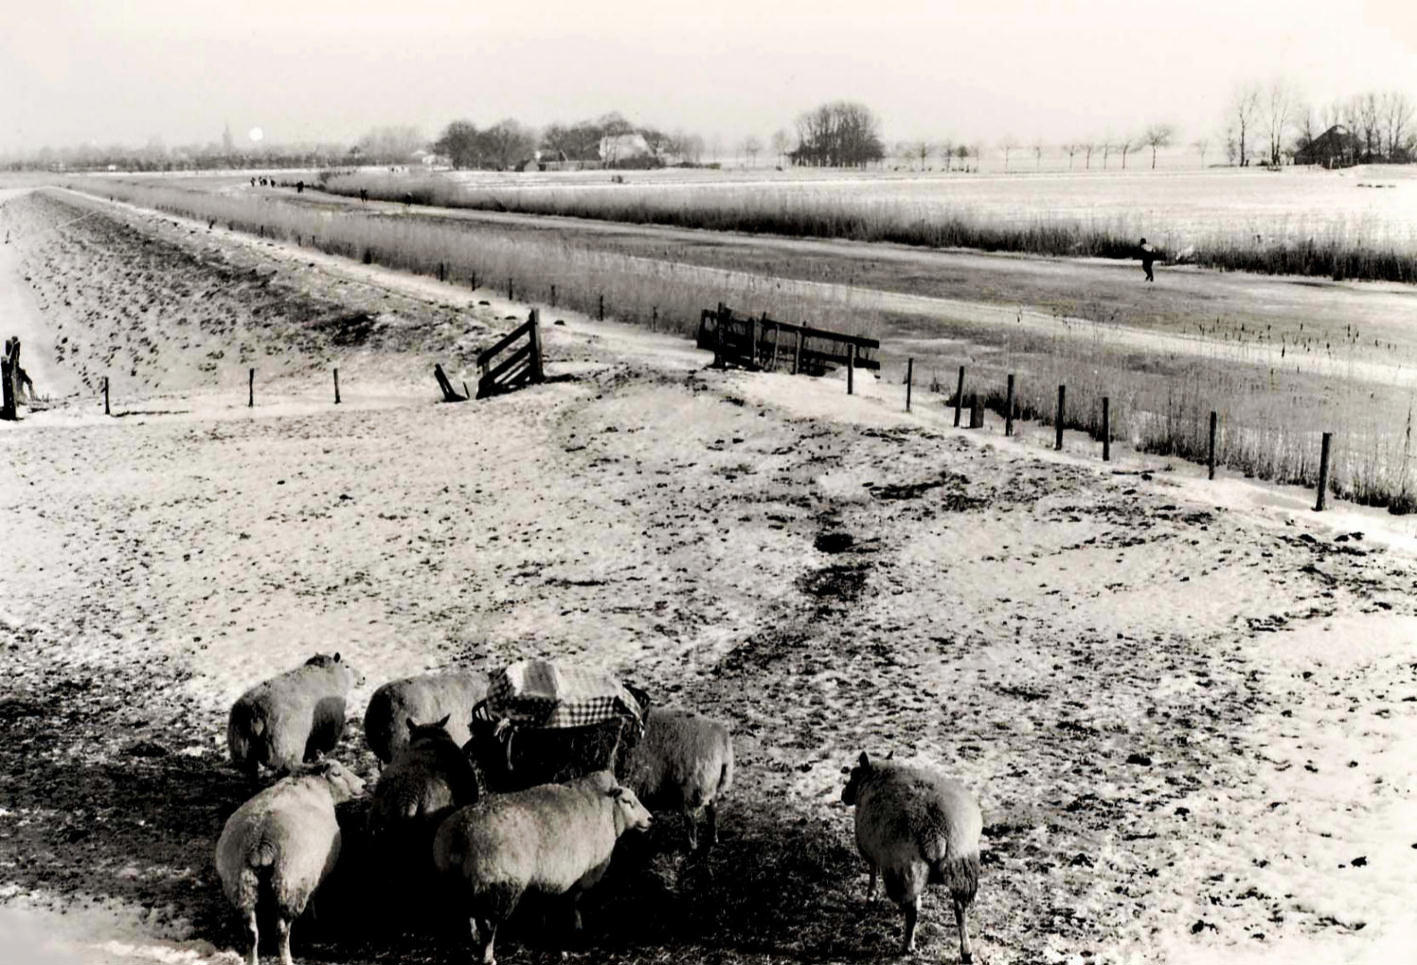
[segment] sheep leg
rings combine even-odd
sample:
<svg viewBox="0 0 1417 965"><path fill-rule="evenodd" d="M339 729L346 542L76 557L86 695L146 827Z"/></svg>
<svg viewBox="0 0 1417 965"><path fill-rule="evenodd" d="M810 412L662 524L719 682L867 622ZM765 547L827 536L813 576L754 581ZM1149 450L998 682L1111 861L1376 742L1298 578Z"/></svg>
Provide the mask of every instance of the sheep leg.
<svg viewBox="0 0 1417 965"><path fill-rule="evenodd" d="M251 965L259 965L258 951L259 941L259 931L256 910L253 908L250 913L247 924L251 939L251 952L250 961Z"/></svg>
<svg viewBox="0 0 1417 965"><path fill-rule="evenodd" d="M716 804L712 802L706 805L705 810L707 837L706 850L711 846L717 844L718 840L718 833Z"/></svg>
<svg viewBox="0 0 1417 965"><path fill-rule="evenodd" d="M904 953L911 954L915 951L915 932L918 919L920 903L918 896L904 904L905 922L904 945Z"/></svg>
<svg viewBox="0 0 1417 965"><path fill-rule="evenodd" d="M687 827L687 836L688 848L691 854L697 852L699 844L698 826L694 809L686 807L683 812Z"/></svg>
<svg viewBox="0 0 1417 965"><path fill-rule="evenodd" d="M577 937L581 935L583 931L583 920L579 905L582 892L576 889L569 897L571 931L573 937Z"/></svg>
<svg viewBox="0 0 1417 965"><path fill-rule="evenodd" d="M290 948L290 932L291 924L289 919L282 916L277 921L281 959L282 965L293 965L293 960Z"/></svg>
<svg viewBox="0 0 1417 965"><path fill-rule="evenodd" d="M481 959L484 965L495 965L494 943L497 927L497 920L490 918L479 917L473 920L474 941L481 937Z"/></svg>
<svg viewBox="0 0 1417 965"><path fill-rule="evenodd" d="M967 965L972 962L972 953L967 924L965 903L955 899L953 903L960 944L961 962Z"/></svg>

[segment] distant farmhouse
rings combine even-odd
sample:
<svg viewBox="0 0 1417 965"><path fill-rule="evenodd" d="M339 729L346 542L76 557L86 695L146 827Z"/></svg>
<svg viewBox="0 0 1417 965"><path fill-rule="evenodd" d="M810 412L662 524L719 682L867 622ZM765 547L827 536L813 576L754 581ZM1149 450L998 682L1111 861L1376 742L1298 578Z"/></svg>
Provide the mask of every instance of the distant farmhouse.
<svg viewBox="0 0 1417 965"><path fill-rule="evenodd" d="M602 137L599 146L599 157L606 166L614 166L618 164L639 162L654 158L655 154L642 134L636 132Z"/></svg>
<svg viewBox="0 0 1417 965"><path fill-rule="evenodd" d="M1361 140L1342 125L1335 125L1296 150L1294 156L1294 163L1304 165L1320 165L1327 168L1348 166L1358 163L1363 153L1363 146Z"/></svg>

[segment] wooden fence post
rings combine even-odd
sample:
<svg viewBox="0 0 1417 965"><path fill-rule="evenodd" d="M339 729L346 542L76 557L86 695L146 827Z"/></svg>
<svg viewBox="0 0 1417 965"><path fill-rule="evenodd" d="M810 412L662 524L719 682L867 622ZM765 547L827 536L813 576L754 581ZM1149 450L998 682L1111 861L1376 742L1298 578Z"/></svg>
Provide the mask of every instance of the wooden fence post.
<svg viewBox="0 0 1417 965"><path fill-rule="evenodd" d="M1102 408L1103 462L1110 461L1110 401L1109 397L1102 397Z"/></svg>
<svg viewBox="0 0 1417 965"><path fill-rule="evenodd" d="M854 375L856 348L855 342L848 344L847 377L847 389L848 395L854 395Z"/></svg>
<svg viewBox="0 0 1417 965"><path fill-rule="evenodd" d="M604 296L601 292L598 297L598 312L597 319L603 321L605 316L604 303Z"/></svg>
<svg viewBox="0 0 1417 965"><path fill-rule="evenodd" d="M978 394L972 394L970 401L970 416L969 429L976 429L983 428L984 424L984 417L983 400Z"/></svg>
<svg viewBox="0 0 1417 965"><path fill-rule="evenodd" d="M531 328L530 332L531 350L530 364L531 372L531 380L536 383L544 382L544 375L541 338L539 325L540 317L538 309L532 308L530 314Z"/></svg>
<svg viewBox="0 0 1417 965"><path fill-rule="evenodd" d="M464 401L471 396L459 396L453 388L440 363L436 363L434 369L435 377L443 394L444 402L457 402ZM464 382L464 393L467 389Z"/></svg>
<svg viewBox="0 0 1417 965"><path fill-rule="evenodd" d="M1208 469L1208 479L1212 481L1215 477L1217 430L1217 411L1211 410L1209 417L1209 440L1207 465Z"/></svg>
<svg viewBox="0 0 1417 965"><path fill-rule="evenodd" d="M334 395L334 404L339 405L341 401L339 386L338 369L337 367L333 369Z"/></svg>
<svg viewBox="0 0 1417 965"><path fill-rule="evenodd" d="M792 374L795 375L799 374L800 370L801 357L803 340L804 336L801 328L796 329L796 334Z"/></svg>
<svg viewBox="0 0 1417 965"><path fill-rule="evenodd" d="M773 346L770 364L770 371L776 371L778 362L778 358L781 328L779 323L773 322Z"/></svg>
<svg viewBox="0 0 1417 965"><path fill-rule="evenodd" d="M478 287L478 276L475 270L471 273L470 284L471 289L475 291Z"/></svg>
<svg viewBox="0 0 1417 965"><path fill-rule="evenodd" d="M758 363L759 354L758 347L758 341L759 329L758 318L750 316L748 320L749 326L749 336L748 359L750 368L755 369L759 368Z"/></svg>
<svg viewBox="0 0 1417 965"><path fill-rule="evenodd" d="M1005 436L1013 436L1015 384L1015 375L1011 373L1007 377L1006 399L1005 406Z"/></svg>
<svg viewBox="0 0 1417 965"><path fill-rule="evenodd" d="M248 370L248 407L254 407L254 367Z"/></svg>
<svg viewBox="0 0 1417 965"><path fill-rule="evenodd" d="M958 370L958 377L954 416L954 427L959 427L961 422L961 409L963 398L963 389L965 373L965 368L962 364Z"/></svg>
<svg viewBox="0 0 1417 965"><path fill-rule="evenodd" d="M1063 442L1065 406L1065 385L1058 386L1058 393L1056 423L1056 432L1055 449L1059 451L1063 450Z"/></svg>
<svg viewBox="0 0 1417 965"><path fill-rule="evenodd" d="M557 308L557 288L555 284L550 285L550 304L552 308Z"/></svg>
<svg viewBox="0 0 1417 965"><path fill-rule="evenodd" d="M905 408L907 412L911 412L911 402L913 379L913 356L907 359L906 388L906 401Z"/></svg>
<svg viewBox="0 0 1417 965"><path fill-rule="evenodd" d="M723 303L719 303L718 311L715 316L714 341L714 368L726 368L726 361L724 355L724 320Z"/></svg>
<svg viewBox="0 0 1417 965"><path fill-rule="evenodd" d="M1314 511L1323 511L1326 507L1326 495L1328 487L1330 466L1331 432L1324 432L1322 436L1321 453L1317 499Z"/></svg>
<svg viewBox="0 0 1417 965"><path fill-rule="evenodd" d="M651 331L657 331L658 321L658 310L657 306L652 306Z"/></svg>
<svg viewBox="0 0 1417 965"><path fill-rule="evenodd" d="M510 300L514 300L515 293L513 277L509 276L507 281L508 299Z"/></svg>
<svg viewBox="0 0 1417 965"><path fill-rule="evenodd" d="M0 358L0 420L9 421L15 421L17 417L16 401L12 376L13 365L10 358L7 354Z"/></svg>
<svg viewBox="0 0 1417 965"><path fill-rule="evenodd" d="M111 415L110 408L110 381L109 377L105 375L103 379L104 409L105 416Z"/></svg>

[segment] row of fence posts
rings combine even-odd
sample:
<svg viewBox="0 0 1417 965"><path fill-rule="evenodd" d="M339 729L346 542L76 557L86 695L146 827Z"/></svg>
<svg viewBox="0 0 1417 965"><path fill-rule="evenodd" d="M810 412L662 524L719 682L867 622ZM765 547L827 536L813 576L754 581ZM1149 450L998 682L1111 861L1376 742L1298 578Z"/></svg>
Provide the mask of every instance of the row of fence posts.
<svg viewBox="0 0 1417 965"><path fill-rule="evenodd" d="M1315 511L1325 510L1329 476L1332 432L1323 432L1322 437L1319 478ZM1014 435L1014 424L1016 376L1010 372L1007 377L1005 409L1005 436ZM1066 398L1066 385L1059 385L1055 423L1055 450L1062 451L1063 445ZM1103 461L1110 461L1111 437L1110 414L1110 397L1101 398L1102 414L1101 439ZM1213 480L1215 475L1218 413L1212 410L1209 415L1209 438L1207 462L1208 479ZM955 428L961 426L965 378L965 365L958 366L953 422ZM983 404L977 395L972 398L969 428L981 428L983 424ZM856 347L853 342L848 348L847 377L847 393L853 396ZM906 388L906 411L911 412L914 360L911 356L907 361ZM254 407L254 388L255 368L248 371L248 407ZM102 383L105 415L110 415L109 392L109 378L105 376ZM605 317L605 295L598 292L596 318L603 321ZM440 282L446 281L449 273L446 263L438 262L437 275ZM333 370L335 404L340 404L338 368ZM507 298L515 300L515 283L513 277L507 276ZM550 284L550 305L557 308L557 285ZM473 271L470 278L471 289L476 290L479 286L477 273ZM366 249L363 260L367 264L372 262L372 249ZM652 325L657 328L658 311L655 305Z"/></svg>
<svg viewBox="0 0 1417 965"><path fill-rule="evenodd" d="M111 416L110 393L110 380L108 376L103 376L101 383L104 411L104 416ZM254 408L254 391L256 368L248 368L248 408ZM334 404L341 404L341 398L338 367L332 369L333 383Z"/></svg>
<svg viewBox="0 0 1417 965"><path fill-rule="evenodd" d="M1326 509L1326 497L1329 483L1332 432L1323 432L1322 436L1319 474L1315 512ZM1004 436L1014 436L1016 374L1010 373L1007 377L1004 411ZM1218 412L1213 410L1209 414L1208 446L1206 463L1208 479L1214 481L1217 455ZM1109 462L1111 454L1111 412L1110 397L1103 396L1101 400L1101 427L1102 461ZM1059 384L1055 417L1055 450L1062 451L1064 447L1064 428L1066 409L1066 386ZM965 397L965 365L958 368L954 406L953 427L960 428ZM977 394L970 398L970 420L967 428L983 428L983 402ZM914 360L911 356L907 361L905 410L910 413L912 406ZM853 365L848 362L847 373L848 395L853 393Z"/></svg>

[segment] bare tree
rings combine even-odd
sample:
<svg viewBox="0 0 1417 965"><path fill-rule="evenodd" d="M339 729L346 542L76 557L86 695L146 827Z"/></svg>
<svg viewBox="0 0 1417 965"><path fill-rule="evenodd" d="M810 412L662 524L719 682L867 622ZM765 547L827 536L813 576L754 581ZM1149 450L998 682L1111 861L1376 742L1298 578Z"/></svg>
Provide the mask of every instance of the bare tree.
<svg viewBox="0 0 1417 965"><path fill-rule="evenodd" d="M779 128L771 137L770 143L772 151L777 158L779 164L782 164L789 149L791 144L791 137L786 129Z"/></svg>
<svg viewBox="0 0 1417 965"><path fill-rule="evenodd" d="M1251 82L1237 88L1232 98L1228 113L1231 120L1231 139L1237 149L1239 166L1244 167L1248 162L1248 150L1249 138L1257 121L1260 107L1261 93L1258 84Z"/></svg>
<svg viewBox="0 0 1417 965"><path fill-rule="evenodd" d="M1041 165L1041 156L1045 145L1041 139L1035 139L1031 145L1031 149L1035 158L1035 169L1038 170Z"/></svg>
<svg viewBox="0 0 1417 965"><path fill-rule="evenodd" d="M1060 146L1061 150L1067 154L1069 161L1069 170L1073 170L1075 155L1079 152L1081 145L1073 142L1068 142Z"/></svg>
<svg viewBox="0 0 1417 965"><path fill-rule="evenodd" d="M1005 160L1005 172L1009 172L1009 159L1011 151L1019 146L1017 139L1011 135L1007 135L999 140L999 148L1004 152Z"/></svg>
<svg viewBox="0 0 1417 965"><path fill-rule="evenodd" d="M1373 160L1379 155L1381 148L1380 118L1381 114L1378 95L1373 92L1368 92L1354 98L1354 113L1357 121L1353 132L1360 137L1363 147L1363 160Z"/></svg>
<svg viewBox="0 0 1417 965"><path fill-rule="evenodd" d="M1263 120L1268 139L1269 164L1274 167L1279 166L1286 134L1292 122L1299 99L1295 93L1292 84L1281 78L1276 78L1270 83L1262 104Z"/></svg>
<svg viewBox="0 0 1417 965"><path fill-rule="evenodd" d="M756 135L750 135L745 138L742 146L744 154L747 158L749 162L749 166L756 167L756 156L761 152L763 146L761 141Z"/></svg>
<svg viewBox="0 0 1417 965"><path fill-rule="evenodd" d="M1156 162L1157 149L1170 146L1174 139L1175 129L1173 125L1162 123L1150 125L1145 131L1140 139L1140 144L1151 148L1152 154L1151 168L1155 170Z"/></svg>
<svg viewBox="0 0 1417 965"><path fill-rule="evenodd" d="M1413 104L1404 92L1390 91L1382 95L1380 102L1380 118L1385 154L1388 161L1398 163L1406 161L1411 151L1413 139Z"/></svg>
<svg viewBox="0 0 1417 965"><path fill-rule="evenodd" d="M946 173L950 172L954 147L951 140L947 139L941 141L938 147L938 156L944 161Z"/></svg>
<svg viewBox="0 0 1417 965"><path fill-rule="evenodd" d="M1085 169L1090 170L1090 164L1096 145L1091 139L1082 144L1082 149L1085 155Z"/></svg>
<svg viewBox="0 0 1417 965"><path fill-rule="evenodd" d="M1126 136L1116 146L1121 155L1122 161L1122 169L1125 170L1128 153L1139 146L1139 142L1130 136Z"/></svg>
<svg viewBox="0 0 1417 965"><path fill-rule="evenodd" d="M915 144L915 152L918 159L921 171L925 169L927 161L931 153L935 150L934 146L924 139Z"/></svg>
<svg viewBox="0 0 1417 965"><path fill-rule="evenodd" d="M1200 138L1190 143L1190 147L1197 152L1200 158L1200 164L1203 169L1205 166L1205 160L1209 144L1208 138Z"/></svg>
<svg viewBox="0 0 1417 965"><path fill-rule="evenodd" d="M799 146L794 159L800 164L837 167L846 166L858 167L884 159L885 151L879 135L879 121L869 108L859 103L840 101L823 105L798 117Z"/></svg>

